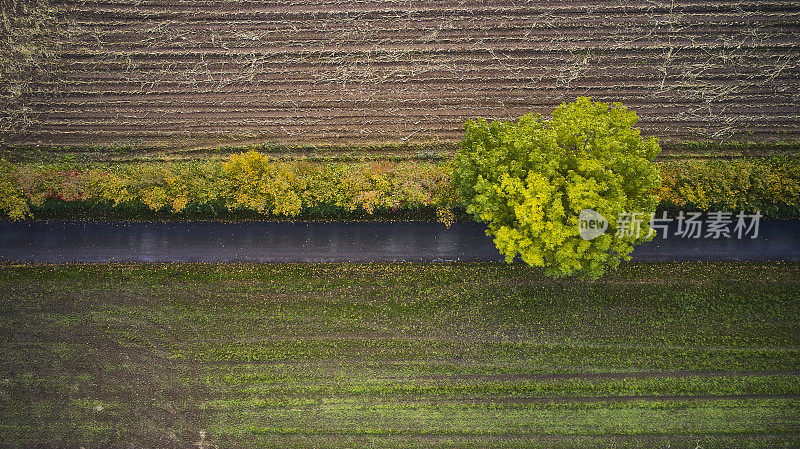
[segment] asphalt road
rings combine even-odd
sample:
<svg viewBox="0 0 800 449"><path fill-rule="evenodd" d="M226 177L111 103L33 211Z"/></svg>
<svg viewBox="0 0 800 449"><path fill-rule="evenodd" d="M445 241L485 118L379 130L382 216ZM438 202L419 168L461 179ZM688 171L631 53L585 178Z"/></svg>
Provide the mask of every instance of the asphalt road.
<svg viewBox="0 0 800 449"><path fill-rule="evenodd" d="M238 261L269 262L462 261L479 261L502 260L491 239L484 234L484 225L472 222L457 222L449 229L436 222L373 222L291 223L245 222L237 223L199 222L133 223L56 221L52 222L0 222L0 261L34 263L97 262L223 262ZM638 246L633 253L633 260L644 261L730 260L735 261L756 261L773 260L800 261L800 220L761 220L758 238L712 238L689 239L674 236L674 225L665 240L659 235L651 242Z"/></svg>

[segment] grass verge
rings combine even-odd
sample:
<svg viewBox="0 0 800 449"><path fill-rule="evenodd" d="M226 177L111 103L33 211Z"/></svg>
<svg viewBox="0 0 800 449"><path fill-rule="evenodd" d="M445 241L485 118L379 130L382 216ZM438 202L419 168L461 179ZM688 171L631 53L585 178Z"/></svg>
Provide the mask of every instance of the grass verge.
<svg viewBox="0 0 800 449"><path fill-rule="evenodd" d="M228 138L220 141L189 143L177 141L149 143L139 140L113 142L108 144L86 145L0 145L0 157L18 164L57 163L116 163L208 160L222 160L230 154L253 150L269 154L273 160L293 161L340 162L417 160L422 161L443 161L451 158L460 145L458 141L418 143L391 143L348 145L305 145L289 144L252 139ZM726 141L664 141L659 159L664 160L685 160L690 159L705 160L779 156L797 156L800 149L800 141L758 141L748 142Z"/></svg>

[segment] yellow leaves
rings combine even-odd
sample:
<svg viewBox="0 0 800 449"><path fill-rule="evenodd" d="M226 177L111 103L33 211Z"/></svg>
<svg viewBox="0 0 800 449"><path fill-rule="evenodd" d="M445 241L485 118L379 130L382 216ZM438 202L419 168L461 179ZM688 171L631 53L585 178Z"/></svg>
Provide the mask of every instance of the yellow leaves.
<svg viewBox="0 0 800 449"><path fill-rule="evenodd" d="M660 164L663 184L658 193L660 199L666 206L683 206L691 204L699 210L708 210L712 208L722 208L730 210L750 210L770 208L777 204L792 206L800 205L800 196L798 190L800 183L800 176L786 176L786 172L799 165L795 162L777 159L764 161L748 160L724 161L665 163Z"/></svg>
<svg viewBox="0 0 800 449"><path fill-rule="evenodd" d="M184 196L178 196L173 200L172 205L172 212L175 213L179 213L179 212L183 211L188 204L188 198Z"/></svg>
<svg viewBox="0 0 800 449"><path fill-rule="evenodd" d="M241 175L248 179L259 179L269 166L269 157L265 154L252 150L242 153L236 153L229 155L228 159L222 164L223 171L228 175Z"/></svg>
<svg viewBox="0 0 800 449"><path fill-rule="evenodd" d="M17 185L14 178L16 168L4 159L0 159L0 211L6 212L11 220L20 220L28 217L30 213L23 191Z"/></svg>
<svg viewBox="0 0 800 449"><path fill-rule="evenodd" d="M336 203L351 211L360 209L372 215L376 209L392 207L391 189L392 185L390 178L390 168L384 163L372 162L359 167L348 166L344 168L344 176L340 185L336 186Z"/></svg>
<svg viewBox="0 0 800 449"><path fill-rule="evenodd" d="M449 162L433 163L420 161L327 163L271 161L264 153L252 152L232 155L223 161L140 163L108 165L94 164L65 170L63 166L28 165L18 168L7 162L0 162L0 209L18 219L30 216L29 206L41 205L49 198L65 201L107 201L113 204L141 204L154 210L182 213L193 204L294 217L305 209L326 205L368 213L433 206L437 208L437 219L446 224L454 219L448 207L463 205L480 220L490 221L500 216L528 224L527 231L548 241L559 242L571 236L563 225L548 218L568 216L568 209L595 203L597 210L610 207L594 191L622 182L611 176L596 181L575 166L569 179L560 174L560 161L548 159L553 155L538 142L524 147L537 153L530 163L542 170L521 163L517 168L507 167L496 174L469 172L473 190L458 188L451 180L457 177ZM778 205L798 207L800 202L800 165L793 159L780 161L660 162L662 185L647 190L648 195L657 195L665 206L685 206L690 201L700 206L750 210ZM465 194L473 195L472 203L463 204ZM562 192L567 192L569 201L562 201ZM593 163L581 167L586 170L597 165ZM498 176L499 183L493 182L491 176Z"/></svg>
<svg viewBox="0 0 800 449"><path fill-rule="evenodd" d="M301 211L303 204L300 194L306 187L304 180L296 175L297 166L290 166L285 163L271 163L267 155L253 151L231 155L222 165L222 175L225 188L223 194L227 201L226 205L229 210L242 209L253 210L263 214L270 214L290 216L296 216Z"/></svg>
<svg viewBox="0 0 800 449"><path fill-rule="evenodd" d="M451 209L447 207L443 206L438 206L436 212L437 217L437 221L445 225L449 229L455 221L455 217Z"/></svg>
<svg viewBox="0 0 800 449"><path fill-rule="evenodd" d="M526 256L536 259L537 251L524 251L532 245L532 240L517 229L509 226L501 226L495 229L490 227L495 237L494 241L497 247L504 255L506 263L511 263L516 255L520 252L525 258Z"/></svg>
<svg viewBox="0 0 800 449"><path fill-rule="evenodd" d="M169 197L165 189L159 186L155 186L142 191L140 195L140 200L153 210L156 211L160 210L166 206L170 201Z"/></svg>
<svg viewBox="0 0 800 449"><path fill-rule="evenodd" d="M570 275L592 266L599 273L616 255L594 247L590 242L581 238L578 231L578 216L582 209L593 209L603 214L615 215L623 210L648 210L655 207L655 193L659 186L658 172L652 161L658 148L656 140L643 140L638 130L631 127L637 120L637 115L618 103L611 105L592 101L587 97L579 97L576 101L560 105L549 120L527 115L516 122L494 121L490 124L482 121L469 124L460 150L455 157L454 174L469 211L488 224L497 246L509 261L517 255L531 265L545 265L545 272L557 276Z"/></svg>
<svg viewBox="0 0 800 449"><path fill-rule="evenodd" d="M116 205L129 201L133 198L128 189L128 182L124 181L119 175L106 170L94 169L89 169L89 197L101 200L111 201Z"/></svg>
<svg viewBox="0 0 800 449"><path fill-rule="evenodd" d="M166 190L168 198L166 202L169 202L169 198L172 198L171 207L173 213L178 213L184 210L189 201L188 196L188 187L185 181L188 178L189 174L184 171L180 174L169 174L164 178L166 185Z"/></svg>
<svg viewBox="0 0 800 449"><path fill-rule="evenodd" d="M325 205L335 205L350 211L360 210L370 214L383 209L449 204L449 173L444 165L420 163L397 163L384 161L346 164L339 163L321 164L270 162L266 155L251 152L230 157L222 166L226 203L230 209L240 208L256 210L262 213L295 216L305 207Z"/></svg>
<svg viewBox="0 0 800 449"><path fill-rule="evenodd" d="M302 201L299 196L291 192L285 192L285 194L276 194L275 207L272 211L273 214L278 215L283 215L293 217L298 215L302 208Z"/></svg>

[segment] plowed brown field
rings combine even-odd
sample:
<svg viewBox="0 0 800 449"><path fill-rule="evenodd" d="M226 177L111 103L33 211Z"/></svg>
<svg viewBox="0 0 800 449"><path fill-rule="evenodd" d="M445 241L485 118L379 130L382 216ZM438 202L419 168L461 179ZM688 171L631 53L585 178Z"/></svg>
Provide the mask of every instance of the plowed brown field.
<svg viewBox="0 0 800 449"><path fill-rule="evenodd" d="M458 140L464 121L471 117L513 118L530 111L547 113L560 103L584 94L603 101L621 101L639 114L644 132L670 140L791 140L800 138L800 2L792 0L758 1L471 1L304 1L300 2L135 0L81 1L52 0L51 6L58 38L46 54L27 62L33 69L5 75L14 98L6 100L0 142L8 144L91 144L133 141L197 142L205 139L248 138L291 144L367 144Z"/></svg>

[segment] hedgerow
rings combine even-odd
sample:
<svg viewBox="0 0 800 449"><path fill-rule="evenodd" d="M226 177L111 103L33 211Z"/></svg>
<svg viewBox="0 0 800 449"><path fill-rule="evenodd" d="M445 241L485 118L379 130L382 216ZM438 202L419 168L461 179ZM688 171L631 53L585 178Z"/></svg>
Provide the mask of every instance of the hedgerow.
<svg viewBox="0 0 800 449"><path fill-rule="evenodd" d="M232 155L224 161L148 162L125 164L70 164L18 165L0 159L0 212L14 220L32 217L45 202L67 205L95 204L94 210L120 208L133 206L176 216L202 208L256 213L262 216L295 217L301 212L317 208L332 211L370 215L425 208L438 209L439 220L452 222L451 209L465 206L452 189L450 162L411 161L395 162L388 161L319 163L302 161L277 162L260 153L250 152ZM666 209L752 211L759 210L769 217L800 217L800 158L774 157L720 161L666 161L658 163L661 172L660 207ZM252 179L247 176L253 170L261 175Z"/></svg>
<svg viewBox="0 0 800 449"><path fill-rule="evenodd" d="M758 210L767 216L780 217L797 216L800 205L800 159L783 156L776 157L745 159L727 161L716 160L708 161L673 161L660 163L662 180L662 185L659 195L662 207L672 209L717 210L754 212Z"/></svg>
<svg viewBox="0 0 800 449"><path fill-rule="evenodd" d="M6 162L0 169L0 207L14 219L24 218L28 205L39 207L51 199L67 202L89 201L106 203L111 207L139 204L157 212L183 213L189 206L220 205L230 211L252 211L267 216L296 217L302 210L322 206L332 206L348 212L373 213L453 203L449 195L449 169L446 163L388 162L340 163L280 162L271 160L263 153L251 152L230 155L225 161L204 161L161 163L66 165L61 164L18 167Z"/></svg>
<svg viewBox="0 0 800 449"><path fill-rule="evenodd" d="M15 177L18 169L4 159L0 159L0 211L4 212L13 220L23 219L29 215L29 209L23 191L15 181Z"/></svg>

